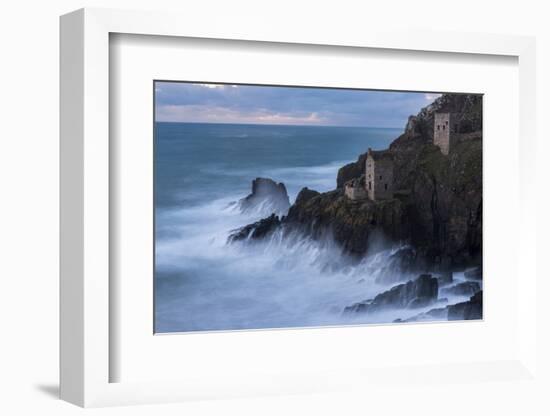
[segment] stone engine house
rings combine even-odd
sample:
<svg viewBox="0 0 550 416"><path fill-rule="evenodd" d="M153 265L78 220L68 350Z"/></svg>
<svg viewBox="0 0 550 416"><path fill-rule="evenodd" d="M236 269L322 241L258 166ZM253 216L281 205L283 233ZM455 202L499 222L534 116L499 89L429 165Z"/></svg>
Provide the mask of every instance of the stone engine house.
<svg viewBox="0 0 550 416"><path fill-rule="evenodd" d="M367 194L365 186L365 175L363 174L360 178L356 178L349 181L345 183L344 188L345 194L349 199L354 200L359 200L367 198Z"/></svg>
<svg viewBox="0 0 550 416"><path fill-rule="evenodd" d="M374 200L393 199L393 157L389 151L374 151L369 148L366 161L365 178L365 186L367 193L369 199Z"/></svg>
<svg viewBox="0 0 550 416"><path fill-rule="evenodd" d="M458 123L456 115L452 113L434 113L434 144L439 147L441 151L444 155L448 155L452 147L455 134L458 133Z"/></svg>

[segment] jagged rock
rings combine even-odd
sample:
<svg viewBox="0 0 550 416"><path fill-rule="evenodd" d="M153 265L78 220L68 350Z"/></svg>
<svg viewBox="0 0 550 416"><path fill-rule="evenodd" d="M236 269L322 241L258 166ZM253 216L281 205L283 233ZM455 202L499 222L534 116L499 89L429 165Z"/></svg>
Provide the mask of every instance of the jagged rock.
<svg viewBox="0 0 550 416"><path fill-rule="evenodd" d="M448 320L469 320L482 319L482 304L483 292L479 291L468 300L468 301L448 306Z"/></svg>
<svg viewBox="0 0 550 416"><path fill-rule="evenodd" d="M459 126L459 133L467 133L482 130L482 96L471 94L443 94L432 103L424 108L415 116L409 117L406 127L405 132L414 135L426 135L431 139L433 136L433 122L435 113L444 112L456 113L457 118L457 122Z"/></svg>
<svg viewBox="0 0 550 416"><path fill-rule="evenodd" d="M348 164L339 169L337 176L337 188L343 188L345 183L352 179L360 177L365 171L365 165L367 156L367 152L359 156L357 161Z"/></svg>
<svg viewBox="0 0 550 416"><path fill-rule="evenodd" d="M236 230L233 230L230 234L228 238L228 243L232 243L238 241L250 239L260 239L266 236L271 233L279 227L281 223L280 219L274 213L270 216Z"/></svg>
<svg viewBox="0 0 550 416"><path fill-rule="evenodd" d="M438 280L429 274L422 274L417 279L395 286L389 290L378 295L374 299L356 303L344 309L344 313L371 313L390 308L412 308L423 307L432 304L437 300L438 292Z"/></svg>
<svg viewBox="0 0 550 416"><path fill-rule="evenodd" d="M277 183L271 179L267 178L257 178L252 181L252 192L247 196L238 202L239 209L244 213L248 213L252 212L264 215L269 215L273 213L280 215L285 215L290 207L290 203L286 188L283 183Z"/></svg>
<svg viewBox="0 0 550 416"><path fill-rule="evenodd" d="M309 188L305 187L301 189L296 198L295 204L299 205L304 204L313 198L320 195L320 193L314 190L310 190Z"/></svg>
<svg viewBox="0 0 550 416"><path fill-rule="evenodd" d="M413 115L412 115L410 116L409 116L405 129L405 133L413 134L416 130L417 122L417 117Z"/></svg>
<svg viewBox="0 0 550 416"><path fill-rule="evenodd" d="M479 291L467 301L453 305L449 305L443 308L435 308L403 320L400 318L393 321L397 323L442 320L471 320L482 319L482 291Z"/></svg>
<svg viewBox="0 0 550 416"><path fill-rule="evenodd" d="M399 249L389 256L384 265L378 266L380 271L375 280L376 283L383 284L394 283L402 280L403 274L410 274L416 271L423 269L425 265L419 262L416 251L411 247L407 246Z"/></svg>
<svg viewBox="0 0 550 416"><path fill-rule="evenodd" d="M415 270L418 266L417 261L417 254L415 250L411 247L405 247L398 250L390 256L389 261L390 265L396 270L403 272L411 272Z"/></svg>
<svg viewBox="0 0 550 416"><path fill-rule="evenodd" d="M443 272L438 275L438 279L440 287L452 284L453 280L453 273L449 271L445 272Z"/></svg>
<svg viewBox="0 0 550 416"><path fill-rule="evenodd" d="M403 204L398 200L388 200L376 204L369 200L351 201L344 194L343 190L336 190L321 194L306 201L297 201L289 210L288 214L282 221L288 229L300 230L315 239L325 238L328 233L339 243L346 253L359 257L365 255L370 243L377 233L385 235L391 240L398 241L406 235L407 225L402 222L403 212Z"/></svg>
<svg viewBox="0 0 550 416"><path fill-rule="evenodd" d="M464 276L469 279L482 280L482 269L479 265L478 267L471 268L467 270L464 272Z"/></svg>
<svg viewBox="0 0 550 416"><path fill-rule="evenodd" d="M465 281L467 282L462 282L452 286L443 288L441 289L441 293L445 295L471 296L480 291L481 288L479 283L475 281Z"/></svg>

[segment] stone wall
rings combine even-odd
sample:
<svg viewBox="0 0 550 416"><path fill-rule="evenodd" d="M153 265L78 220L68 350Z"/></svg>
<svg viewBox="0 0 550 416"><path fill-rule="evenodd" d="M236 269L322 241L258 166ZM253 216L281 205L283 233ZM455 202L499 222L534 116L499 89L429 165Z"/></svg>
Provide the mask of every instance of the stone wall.
<svg viewBox="0 0 550 416"><path fill-rule="evenodd" d="M367 193L365 189L364 174L360 177L348 182L344 186L344 192L347 197L352 200L359 200L367 198Z"/></svg>
<svg viewBox="0 0 550 416"><path fill-rule="evenodd" d="M369 199L374 200L390 199L393 198L393 161L388 158L381 158L377 160L369 153L366 162L366 176L365 180L367 192Z"/></svg>
<svg viewBox="0 0 550 416"><path fill-rule="evenodd" d="M448 155L453 145L454 136L459 132L460 124L457 116L452 113L434 113L434 144L439 147L444 155Z"/></svg>

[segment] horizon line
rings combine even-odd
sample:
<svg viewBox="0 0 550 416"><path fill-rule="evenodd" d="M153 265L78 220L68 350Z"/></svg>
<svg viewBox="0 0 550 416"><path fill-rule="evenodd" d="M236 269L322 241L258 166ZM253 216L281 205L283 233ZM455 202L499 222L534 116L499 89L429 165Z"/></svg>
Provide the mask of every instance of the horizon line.
<svg viewBox="0 0 550 416"><path fill-rule="evenodd" d="M154 120L154 123L163 123L186 124L206 124L229 125L242 125L265 126L284 126L307 127L332 127L355 128L366 128L389 129L405 129L402 127L382 127L378 126L356 125L335 125L313 124L293 124L271 123L262 123L228 122L211 122L189 121L178 121Z"/></svg>

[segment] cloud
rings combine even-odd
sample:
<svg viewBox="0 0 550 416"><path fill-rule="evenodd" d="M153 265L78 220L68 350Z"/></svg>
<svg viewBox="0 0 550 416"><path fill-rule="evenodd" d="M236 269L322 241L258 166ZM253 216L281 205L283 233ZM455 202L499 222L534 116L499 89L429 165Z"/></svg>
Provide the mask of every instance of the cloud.
<svg viewBox="0 0 550 416"><path fill-rule="evenodd" d="M198 84L193 84L201 87L211 89L223 89L227 86L226 85L220 84L208 84L200 83Z"/></svg>
<svg viewBox="0 0 550 416"><path fill-rule="evenodd" d="M440 94L340 89L260 86L242 85L169 82L157 82L155 86L156 104L156 116L158 121L283 124L395 127L403 127L409 115L415 114L431 100Z"/></svg>
<svg viewBox="0 0 550 416"><path fill-rule="evenodd" d="M320 125L327 124L328 121L316 113L302 113L302 114L283 112L273 112L266 109L259 109L252 111L246 111L224 107L197 105L166 105L162 106L157 106L156 121L189 122L214 123L248 123L271 124L291 124Z"/></svg>

